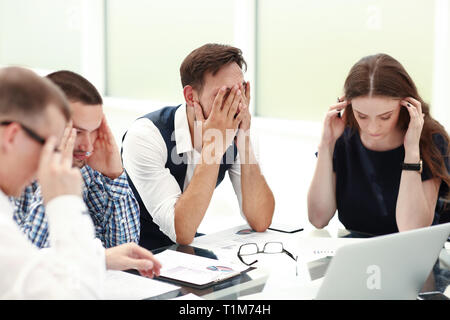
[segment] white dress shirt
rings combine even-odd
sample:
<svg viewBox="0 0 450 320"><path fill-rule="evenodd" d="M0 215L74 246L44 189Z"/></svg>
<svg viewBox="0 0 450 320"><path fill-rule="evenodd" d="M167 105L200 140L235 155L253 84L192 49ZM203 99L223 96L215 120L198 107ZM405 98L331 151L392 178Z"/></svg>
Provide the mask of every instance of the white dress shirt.
<svg viewBox="0 0 450 320"><path fill-rule="evenodd" d="M168 153L164 140L159 130L150 119L144 118L136 120L129 129L123 142L123 163L126 170L141 198L146 208L161 231L176 243L176 238L174 218L174 208L178 199L188 186L193 176L196 165L200 162L201 154L193 148L186 110L186 105L182 105L176 110L174 123L176 150L178 154L185 153L187 157L187 167L183 190L181 190L175 178L165 166L167 161ZM241 175L241 168L238 154L234 163L228 172L241 209L241 215L245 218L242 211Z"/></svg>
<svg viewBox="0 0 450 320"><path fill-rule="evenodd" d="M103 281L106 267L104 249L99 240L93 240L95 236L94 229L90 216L82 213L88 210L80 197L68 195L55 198L47 204L46 213L49 223L51 249L38 249L27 239L13 220L13 207L4 193L0 190L0 299L97 299L103 296Z"/></svg>

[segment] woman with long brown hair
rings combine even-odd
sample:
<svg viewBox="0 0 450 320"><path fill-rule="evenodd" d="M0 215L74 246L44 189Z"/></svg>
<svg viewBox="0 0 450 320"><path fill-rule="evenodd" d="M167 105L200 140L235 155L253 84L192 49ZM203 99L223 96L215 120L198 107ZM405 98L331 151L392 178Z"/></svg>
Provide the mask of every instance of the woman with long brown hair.
<svg viewBox="0 0 450 320"><path fill-rule="evenodd" d="M449 138L443 126L431 117L429 107L420 96L414 82L400 63L389 55L379 54L362 58L351 69L344 84L344 96L335 104L330 107L325 118L315 173L308 194L308 214L310 222L319 229L326 226L338 209L339 219L347 229L373 235L385 234L428 226L438 222L439 214L436 205L439 197L447 197L450 181L448 161Z"/></svg>

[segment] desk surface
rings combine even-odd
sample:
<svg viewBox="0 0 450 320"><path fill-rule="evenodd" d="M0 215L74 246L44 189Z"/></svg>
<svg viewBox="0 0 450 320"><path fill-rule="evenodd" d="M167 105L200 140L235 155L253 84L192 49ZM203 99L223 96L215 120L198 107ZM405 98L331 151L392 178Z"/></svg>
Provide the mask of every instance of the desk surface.
<svg viewBox="0 0 450 320"><path fill-rule="evenodd" d="M261 233L250 233L238 235L239 231L246 230L249 226L240 226L235 228L196 238L191 247L175 245L154 250L154 254L168 249L192 253L194 247L213 251L217 258L237 262L237 251L240 245L246 242L264 243L270 241L281 241L286 249L299 256L297 263L282 254L270 255L264 254L264 259L258 256L259 261L254 269L232 279L205 289L198 289L182 286L177 292L148 298L153 300L170 299L176 296L180 297L192 293L204 299L211 300L230 299L252 299L265 298L260 293L275 281L283 281L287 283L294 281L305 283L303 288L305 292L297 294L297 299L312 299L322 280L321 275L312 277L314 270L324 275L326 268L315 262L328 255L333 255L333 251L340 246L357 241L364 241L359 238L351 238L346 230L307 230L293 234L289 234L272 231ZM434 267L421 292L435 291L444 292L450 282L450 250L443 249L439 260Z"/></svg>

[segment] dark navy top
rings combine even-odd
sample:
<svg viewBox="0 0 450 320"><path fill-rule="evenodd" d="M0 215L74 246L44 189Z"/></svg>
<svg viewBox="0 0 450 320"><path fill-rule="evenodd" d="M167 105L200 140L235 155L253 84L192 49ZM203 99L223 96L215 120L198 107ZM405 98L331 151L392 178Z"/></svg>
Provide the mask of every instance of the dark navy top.
<svg viewBox="0 0 450 320"><path fill-rule="evenodd" d="M375 235L380 235L398 232L395 213L402 170L401 166L404 159L405 151L403 145L395 149L381 152L367 149L362 143L358 132L347 128L336 143L333 158L333 168L336 174L336 195L338 216L343 225L349 230ZM433 140L443 155L446 155L446 141L440 134L434 134ZM422 181L432 178L430 171L424 162L422 174ZM441 183L438 197L445 194L448 190L446 183ZM438 210L435 210L434 224L438 223L439 217Z"/></svg>

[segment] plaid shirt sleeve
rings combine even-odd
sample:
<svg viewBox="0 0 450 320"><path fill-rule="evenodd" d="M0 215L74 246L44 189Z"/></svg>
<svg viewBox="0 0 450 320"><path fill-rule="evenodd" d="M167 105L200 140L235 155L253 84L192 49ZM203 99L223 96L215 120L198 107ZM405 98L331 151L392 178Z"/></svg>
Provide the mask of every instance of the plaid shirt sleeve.
<svg viewBox="0 0 450 320"><path fill-rule="evenodd" d="M35 182L29 186L27 186L21 196L17 198L11 198L11 201L14 205L14 213L13 217L21 230L33 244L40 248L49 247L48 226L48 222L45 215L45 208L38 183Z"/></svg>
<svg viewBox="0 0 450 320"><path fill-rule="evenodd" d="M139 210L139 206L129 185L125 173L115 179L111 179L107 177L87 166L84 166L81 171L85 184L83 196L85 202L88 208L96 230L96 237L102 241L104 247L107 248L130 242L139 242L140 229Z"/></svg>

